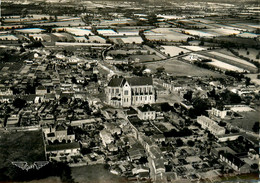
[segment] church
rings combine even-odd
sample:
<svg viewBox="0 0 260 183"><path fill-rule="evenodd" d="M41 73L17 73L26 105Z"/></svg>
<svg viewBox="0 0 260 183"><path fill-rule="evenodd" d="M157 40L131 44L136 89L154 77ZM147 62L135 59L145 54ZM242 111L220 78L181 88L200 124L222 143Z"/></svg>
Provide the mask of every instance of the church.
<svg viewBox="0 0 260 183"><path fill-rule="evenodd" d="M138 105L154 103L155 101L155 90L153 85L153 81L152 77L134 77L128 78L118 77L116 78L112 78L108 84L108 85L105 90L107 102L110 105L116 107L128 107L134 105Z"/></svg>

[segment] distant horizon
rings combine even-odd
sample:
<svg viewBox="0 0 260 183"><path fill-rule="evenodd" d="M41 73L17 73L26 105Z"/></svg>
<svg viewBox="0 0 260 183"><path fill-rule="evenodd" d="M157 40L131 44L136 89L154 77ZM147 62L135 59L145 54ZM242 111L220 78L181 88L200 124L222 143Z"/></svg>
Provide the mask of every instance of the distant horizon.
<svg viewBox="0 0 260 183"><path fill-rule="evenodd" d="M258 2L258 0L163 0L165 1L172 2L176 1L174 2L214 2L218 3L219 2L223 3L240 2ZM131 2L135 1L139 2L143 1L148 2L156 1L155 0L18 0L21 1L27 2L42 1L61 1L59 2L65 1L69 2L70 1L70 2L77 1L75 2L80 1L122 1L129 2L127 1ZM3 2L7 2L5 1L9 2L12 1L17 2L17 0L0 0L1 3L1 1Z"/></svg>

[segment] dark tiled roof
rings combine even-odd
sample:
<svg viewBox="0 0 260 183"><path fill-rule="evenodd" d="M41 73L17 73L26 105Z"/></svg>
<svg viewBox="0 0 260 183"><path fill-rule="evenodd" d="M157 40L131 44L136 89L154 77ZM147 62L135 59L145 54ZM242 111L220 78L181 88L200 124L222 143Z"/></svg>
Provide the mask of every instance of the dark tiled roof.
<svg viewBox="0 0 260 183"><path fill-rule="evenodd" d="M130 78L125 78L127 79L121 78L112 78L109 83L108 86L113 87L118 87L123 86L121 85L125 83L126 80L129 84L129 85L134 86L151 85L153 85L153 82L152 77L132 77Z"/></svg>
<svg viewBox="0 0 260 183"><path fill-rule="evenodd" d="M46 151L55 151L62 150L71 149L80 148L80 147L79 143L75 142L73 143L60 144L52 145L47 145L46 147Z"/></svg>
<svg viewBox="0 0 260 183"><path fill-rule="evenodd" d="M66 130L66 127L63 125L57 125L56 127L56 131L62 131Z"/></svg>
<svg viewBox="0 0 260 183"><path fill-rule="evenodd" d="M153 85L153 82L152 77L131 77L133 78L128 78L126 79L128 83L132 86L136 86L149 85Z"/></svg>
<svg viewBox="0 0 260 183"><path fill-rule="evenodd" d="M146 104L143 106L139 106L138 109L142 112L155 111L150 105Z"/></svg>
<svg viewBox="0 0 260 183"><path fill-rule="evenodd" d="M246 163L241 160L241 159L234 155L230 153L223 153L222 155L227 159L233 163L235 165L240 168L241 167Z"/></svg>
<svg viewBox="0 0 260 183"><path fill-rule="evenodd" d="M121 85L123 82L124 78L112 78L109 83L108 86L113 87L117 87L121 86Z"/></svg>
<svg viewBox="0 0 260 183"><path fill-rule="evenodd" d="M130 115L137 114L137 111L131 107L129 108L131 109L127 110L126 114L127 112L127 115Z"/></svg>
<svg viewBox="0 0 260 183"><path fill-rule="evenodd" d="M43 86L41 85L37 87L37 90L45 90L47 89Z"/></svg>
<svg viewBox="0 0 260 183"><path fill-rule="evenodd" d="M53 133L49 133L48 132L47 137L55 137L55 134Z"/></svg>

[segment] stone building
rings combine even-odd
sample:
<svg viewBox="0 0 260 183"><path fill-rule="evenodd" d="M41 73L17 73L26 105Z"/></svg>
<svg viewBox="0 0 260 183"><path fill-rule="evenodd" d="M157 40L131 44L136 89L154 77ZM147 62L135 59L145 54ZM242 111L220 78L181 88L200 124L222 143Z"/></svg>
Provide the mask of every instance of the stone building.
<svg viewBox="0 0 260 183"><path fill-rule="evenodd" d="M136 77L126 78L121 77L117 78L112 78L108 84L108 85L105 91L106 95L107 103L112 106L118 107L122 106L124 107L128 107L134 105L138 105L154 103L155 101L155 90L153 85L153 81L151 77Z"/></svg>

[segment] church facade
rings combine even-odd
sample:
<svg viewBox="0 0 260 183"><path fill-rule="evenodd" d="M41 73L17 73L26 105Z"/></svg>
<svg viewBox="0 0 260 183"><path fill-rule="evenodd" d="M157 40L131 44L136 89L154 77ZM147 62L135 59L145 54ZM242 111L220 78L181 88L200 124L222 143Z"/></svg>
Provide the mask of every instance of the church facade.
<svg viewBox="0 0 260 183"><path fill-rule="evenodd" d="M151 77L136 77L126 78L120 77L122 78L112 78L108 84L108 85L105 90L107 102L109 105L117 107L128 107L134 105L138 105L154 103L155 101L155 90L153 85L153 81Z"/></svg>

